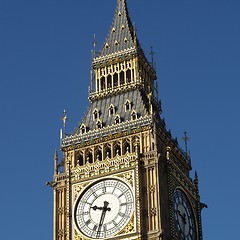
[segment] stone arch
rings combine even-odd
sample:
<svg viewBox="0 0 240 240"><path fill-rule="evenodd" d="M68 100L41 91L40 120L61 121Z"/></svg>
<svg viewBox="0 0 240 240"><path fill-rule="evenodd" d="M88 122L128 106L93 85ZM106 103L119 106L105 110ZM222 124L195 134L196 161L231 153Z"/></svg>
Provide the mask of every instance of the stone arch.
<svg viewBox="0 0 240 240"><path fill-rule="evenodd" d="M120 75L120 85L123 85L125 82L125 76L123 75L125 75L123 70L122 72L121 70Z"/></svg>
<svg viewBox="0 0 240 240"><path fill-rule="evenodd" d="M109 158L113 157L112 156L112 154L111 145L109 144L105 144L107 145L104 145L103 153L103 157L104 159L108 157Z"/></svg>
<svg viewBox="0 0 240 240"><path fill-rule="evenodd" d="M82 134L86 133L86 131L87 129L85 124L81 124L80 129L80 133Z"/></svg>
<svg viewBox="0 0 240 240"><path fill-rule="evenodd" d="M99 146L95 148L95 160L103 161L102 160L102 150L101 146Z"/></svg>
<svg viewBox="0 0 240 240"><path fill-rule="evenodd" d="M109 116L111 116L115 114L115 107L112 103L109 108Z"/></svg>
<svg viewBox="0 0 240 240"><path fill-rule="evenodd" d="M118 75L116 72L113 76L113 87L117 87L118 85Z"/></svg>
<svg viewBox="0 0 240 240"><path fill-rule="evenodd" d="M98 120L96 123L96 129L101 129L102 128L102 124L101 120Z"/></svg>
<svg viewBox="0 0 240 240"><path fill-rule="evenodd" d="M132 120L136 120L137 118L137 114L135 110L133 110L131 114L131 118Z"/></svg>
<svg viewBox="0 0 240 240"><path fill-rule="evenodd" d="M101 89L101 90L105 90L106 86L104 85L106 84L105 81L105 77L101 77L100 81Z"/></svg>
<svg viewBox="0 0 240 240"><path fill-rule="evenodd" d="M86 158L86 162L93 163L93 156L92 149L88 148L86 151L86 155L85 153Z"/></svg>
<svg viewBox="0 0 240 240"><path fill-rule="evenodd" d="M129 68L126 72L126 77L127 83L130 83L132 81L131 76L131 71Z"/></svg>
<svg viewBox="0 0 240 240"><path fill-rule="evenodd" d="M133 152L134 152L137 153L135 152L139 153L140 151L140 140L139 136L134 136L133 141Z"/></svg>
<svg viewBox="0 0 240 240"><path fill-rule="evenodd" d="M82 151L77 151L75 155L75 167L76 165L83 166L84 164L84 155Z"/></svg>
<svg viewBox="0 0 240 240"><path fill-rule="evenodd" d="M122 154L124 155L128 153L130 153L130 140L128 139L124 139L123 142L122 146L123 152Z"/></svg>
<svg viewBox="0 0 240 240"><path fill-rule="evenodd" d="M112 88L112 76L109 74L107 77L107 88Z"/></svg>
<svg viewBox="0 0 240 240"><path fill-rule="evenodd" d="M130 100L127 100L125 103L125 112L129 111L130 109L131 111L131 104Z"/></svg>
<svg viewBox="0 0 240 240"><path fill-rule="evenodd" d="M113 157L117 156L117 155L121 156L121 143L119 141L115 141L113 145Z"/></svg>
<svg viewBox="0 0 240 240"><path fill-rule="evenodd" d="M117 124L121 123L121 117L118 115L116 115L115 120L115 124Z"/></svg>

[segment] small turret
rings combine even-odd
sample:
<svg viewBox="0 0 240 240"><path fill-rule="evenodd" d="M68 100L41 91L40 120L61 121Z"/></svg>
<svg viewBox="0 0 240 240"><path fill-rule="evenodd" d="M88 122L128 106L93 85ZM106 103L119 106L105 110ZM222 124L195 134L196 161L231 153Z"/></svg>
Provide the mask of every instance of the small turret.
<svg viewBox="0 0 240 240"><path fill-rule="evenodd" d="M198 188L198 175L196 170L195 172L195 176L194 181L193 181L195 186Z"/></svg>
<svg viewBox="0 0 240 240"><path fill-rule="evenodd" d="M57 175L58 173L58 154L57 150L55 150L54 157L54 175Z"/></svg>

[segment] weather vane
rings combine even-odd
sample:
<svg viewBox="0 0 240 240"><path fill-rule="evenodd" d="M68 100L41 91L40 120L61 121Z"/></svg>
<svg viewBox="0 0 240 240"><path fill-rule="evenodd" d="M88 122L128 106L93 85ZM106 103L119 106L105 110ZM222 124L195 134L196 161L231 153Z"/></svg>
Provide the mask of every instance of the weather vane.
<svg viewBox="0 0 240 240"><path fill-rule="evenodd" d="M185 144L185 151L188 156L189 156L188 148L188 144L189 138L187 135L187 133L185 130L184 134L183 138L182 138Z"/></svg>

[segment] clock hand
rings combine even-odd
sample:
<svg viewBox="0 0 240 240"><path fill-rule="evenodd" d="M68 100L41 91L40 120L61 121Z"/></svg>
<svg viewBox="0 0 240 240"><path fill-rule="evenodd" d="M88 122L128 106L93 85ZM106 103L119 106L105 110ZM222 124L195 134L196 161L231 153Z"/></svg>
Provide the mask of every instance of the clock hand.
<svg viewBox="0 0 240 240"><path fill-rule="evenodd" d="M94 211L99 210L103 210L104 207L97 207L96 205L92 207L91 207ZM106 211L110 211L112 209L110 208L106 208Z"/></svg>
<svg viewBox="0 0 240 240"><path fill-rule="evenodd" d="M177 212L182 220L182 222L180 224L180 233L181 231L183 235L184 234L185 237L185 230L187 222L186 218L186 214L185 213L181 214L182 213L178 210Z"/></svg>
<svg viewBox="0 0 240 240"><path fill-rule="evenodd" d="M183 220L184 224L186 224L186 216L184 212L183 216L179 210L178 209L178 213L182 220Z"/></svg>
<svg viewBox="0 0 240 240"><path fill-rule="evenodd" d="M102 210L102 212L98 228L97 232L97 236L96 237L98 238L100 234L100 231L104 221L105 217L107 211L111 211L111 208L106 207L110 204L106 201L104 201L104 205L101 209L97 207L96 209Z"/></svg>
<svg viewBox="0 0 240 240"><path fill-rule="evenodd" d="M95 205L96 206L91 207L94 211L99 210L103 210L103 207L98 207Z"/></svg>

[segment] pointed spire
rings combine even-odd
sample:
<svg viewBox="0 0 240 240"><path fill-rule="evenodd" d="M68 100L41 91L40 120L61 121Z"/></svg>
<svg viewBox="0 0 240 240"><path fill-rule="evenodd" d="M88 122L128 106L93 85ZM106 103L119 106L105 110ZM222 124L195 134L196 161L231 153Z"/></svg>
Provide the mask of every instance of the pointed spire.
<svg viewBox="0 0 240 240"><path fill-rule="evenodd" d="M115 11L115 15L107 38L101 51L99 57L104 56L115 53L121 51L133 48L135 47L135 33L134 28L129 16L126 0L117 0L117 6Z"/></svg>
<svg viewBox="0 0 240 240"><path fill-rule="evenodd" d="M196 187L198 187L198 181L199 183L198 179L198 175L196 170L195 172L195 177L193 182Z"/></svg>
<svg viewBox="0 0 240 240"><path fill-rule="evenodd" d="M184 136L182 138L185 144L185 154L186 152L187 156L190 156L190 154L188 150L188 146L189 136L188 138L187 133L188 132L184 131Z"/></svg>
<svg viewBox="0 0 240 240"><path fill-rule="evenodd" d="M64 133L64 137L66 137L66 129L67 119L68 121L66 110L64 109L62 118L61 118L63 122Z"/></svg>
<svg viewBox="0 0 240 240"><path fill-rule="evenodd" d="M96 58L96 47L97 43L96 38L96 34L95 33L93 39L94 37L93 45L93 58Z"/></svg>
<svg viewBox="0 0 240 240"><path fill-rule="evenodd" d="M151 50L150 54L151 58L151 63L153 69L154 67L154 59L155 51L154 53L153 48L151 45Z"/></svg>

